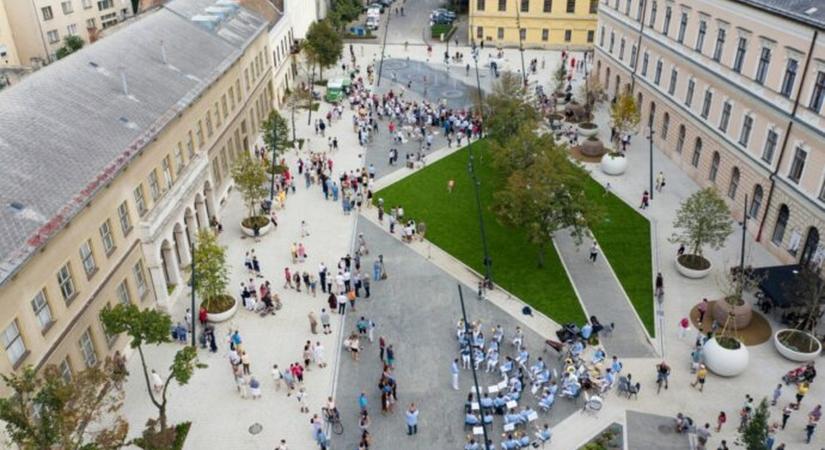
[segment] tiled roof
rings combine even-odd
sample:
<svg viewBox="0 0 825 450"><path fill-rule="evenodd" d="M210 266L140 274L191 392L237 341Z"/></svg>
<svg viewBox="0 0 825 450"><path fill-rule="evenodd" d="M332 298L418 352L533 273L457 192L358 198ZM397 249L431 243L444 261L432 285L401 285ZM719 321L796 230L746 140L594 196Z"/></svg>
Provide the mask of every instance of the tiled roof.
<svg viewBox="0 0 825 450"><path fill-rule="evenodd" d="M760 9L789 18L798 22L804 23L825 31L825 0L733 0L740 3L747 4Z"/></svg>
<svg viewBox="0 0 825 450"><path fill-rule="evenodd" d="M4 283L33 253L61 228L146 145L239 57L252 40L268 28L267 20L229 0L173 0L157 10L150 12L110 36L40 70L0 93L0 284Z"/></svg>

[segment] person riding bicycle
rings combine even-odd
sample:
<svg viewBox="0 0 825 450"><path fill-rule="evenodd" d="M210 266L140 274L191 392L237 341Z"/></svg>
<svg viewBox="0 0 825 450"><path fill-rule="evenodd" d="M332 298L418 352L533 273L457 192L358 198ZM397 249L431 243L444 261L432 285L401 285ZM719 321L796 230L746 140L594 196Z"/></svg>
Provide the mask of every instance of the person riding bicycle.
<svg viewBox="0 0 825 450"><path fill-rule="evenodd" d="M668 378L672 369L667 365L665 361L660 362L662 363L656 365L657 377L657 384L661 385L663 382L666 390L668 387Z"/></svg>
<svg viewBox="0 0 825 450"><path fill-rule="evenodd" d="M332 398L333 397L328 397L326 404L322 408L323 412L328 421L333 422L340 420L340 414Z"/></svg>

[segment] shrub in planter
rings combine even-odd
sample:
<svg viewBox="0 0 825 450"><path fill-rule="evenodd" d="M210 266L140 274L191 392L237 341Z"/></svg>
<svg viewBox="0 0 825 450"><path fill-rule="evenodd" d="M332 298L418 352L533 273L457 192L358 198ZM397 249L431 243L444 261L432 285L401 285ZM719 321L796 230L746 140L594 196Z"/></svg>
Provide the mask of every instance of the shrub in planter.
<svg viewBox="0 0 825 450"><path fill-rule="evenodd" d="M805 362L814 360L819 356L822 350L822 344L817 338L808 332L791 329L784 329L777 332L774 337L774 342L777 349L782 356L793 361L800 362Z"/></svg>
<svg viewBox="0 0 825 450"><path fill-rule="evenodd" d="M825 282L821 277L818 269L807 264L803 264L790 285L784 288L789 291L790 295L786 295L799 310L798 318L791 323L793 330L781 330L775 337L775 342L780 353L787 358L798 361L809 360L807 355L814 354L818 355L821 350L821 343L816 340L814 334L825 300ZM792 350L795 354L783 351L779 344L785 346L787 350ZM814 340L818 345L819 350L815 349ZM803 350L811 350L806 354Z"/></svg>
<svg viewBox="0 0 825 450"><path fill-rule="evenodd" d="M256 228L261 229L265 227L269 224L269 218L265 216L254 216L245 218L241 221L241 225L246 228L255 230Z"/></svg>
<svg viewBox="0 0 825 450"><path fill-rule="evenodd" d="M714 188L705 188L695 193L683 202L677 214L674 226L678 231L671 236L670 241L674 243L682 243L688 245L688 252L678 257L677 262L697 275L692 277L690 272L679 270L684 275L694 278L698 278L706 275L710 267L710 262L702 256L703 247L708 246L717 250L723 246L727 238L732 233L732 221L730 217L730 211L726 203Z"/></svg>

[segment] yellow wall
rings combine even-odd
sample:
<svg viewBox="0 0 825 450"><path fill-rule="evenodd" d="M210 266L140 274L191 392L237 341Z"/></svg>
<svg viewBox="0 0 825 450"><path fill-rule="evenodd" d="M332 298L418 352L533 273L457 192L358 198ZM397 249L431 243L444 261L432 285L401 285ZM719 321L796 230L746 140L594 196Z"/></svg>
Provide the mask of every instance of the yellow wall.
<svg viewBox="0 0 825 450"><path fill-rule="evenodd" d="M588 32L592 32L591 38L595 40L596 14L590 14L591 0L576 0L572 14L567 12L568 0L550 0L551 12L544 12L545 0L529 0L527 12L521 10L522 0L503 0L504 11L500 11L500 0L470 0L469 39L476 42L481 41L480 32L486 45L518 46L519 42L518 25L527 31L523 41L526 48L578 48L591 46L593 42L588 42ZM569 40L565 39L567 30L571 31ZM478 8L483 5L483 10Z"/></svg>

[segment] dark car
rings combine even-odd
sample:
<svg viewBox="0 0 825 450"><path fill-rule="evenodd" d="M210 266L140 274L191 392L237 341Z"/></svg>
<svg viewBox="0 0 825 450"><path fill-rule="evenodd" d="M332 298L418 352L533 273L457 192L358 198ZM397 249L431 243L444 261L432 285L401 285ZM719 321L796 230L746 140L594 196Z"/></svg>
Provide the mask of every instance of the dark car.
<svg viewBox="0 0 825 450"><path fill-rule="evenodd" d="M454 19L447 16L439 15L433 15L435 16L431 16L430 20L435 24L452 24L454 21Z"/></svg>

